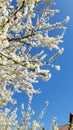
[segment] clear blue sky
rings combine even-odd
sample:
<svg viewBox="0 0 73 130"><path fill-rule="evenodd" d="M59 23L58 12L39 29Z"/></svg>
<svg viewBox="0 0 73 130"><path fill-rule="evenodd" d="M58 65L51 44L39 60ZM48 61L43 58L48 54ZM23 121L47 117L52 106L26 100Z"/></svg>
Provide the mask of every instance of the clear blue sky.
<svg viewBox="0 0 73 130"><path fill-rule="evenodd" d="M68 14L71 17L70 22L65 25L68 27L68 28L66 32L63 40L64 40L63 46L65 49L64 54L59 57L55 60L55 64L60 64L61 66L61 71L52 70L52 73L53 75L50 81L46 82L43 82L41 79L37 86L42 90L42 93L39 95L34 95L34 97L32 101L32 107L35 111L36 113L35 117L37 118L41 110L44 105L45 101L48 100L50 102L45 115L43 119L42 118L42 122L44 122L46 128L50 128L51 126L51 122L54 116L58 117L57 118L57 123L58 125L62 125L68 123L69 119L69 113L72 112L73 112L73 0L55 0L57 4L56 3L55 8L59 9L60 11L61 12L57 14L53 17L52 18L52 22L63 20ZM22 97L17 98L23 101L21 102L26 102L27 105L27 96L23 96L23 94ZM22 98L23 97L23 100Z"/></svg>

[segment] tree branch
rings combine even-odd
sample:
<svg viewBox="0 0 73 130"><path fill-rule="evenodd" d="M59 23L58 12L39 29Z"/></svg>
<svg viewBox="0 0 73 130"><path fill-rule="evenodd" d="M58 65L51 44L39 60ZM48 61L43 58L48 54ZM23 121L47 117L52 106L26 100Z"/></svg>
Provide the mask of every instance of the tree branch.
<svg viewBox="0 0 73 130"><path fill-rule="evenodd" d="M25 1L23 1L21 6L19 7L18 8L10 17L4 24L2 27L2 30L6 25L6 24L10 22L12 17L17 14L18 10L19 12L21 8L22 10L23 5L24 7Z"/></svg>

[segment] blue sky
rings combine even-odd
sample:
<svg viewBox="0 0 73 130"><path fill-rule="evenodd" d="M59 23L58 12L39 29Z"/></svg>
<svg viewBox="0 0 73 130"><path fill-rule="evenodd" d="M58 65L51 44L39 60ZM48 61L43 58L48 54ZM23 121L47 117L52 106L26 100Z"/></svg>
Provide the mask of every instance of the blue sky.
<svg viewBox="0 0 73 130"><path fill-rule="evenodd" d="M57 123L58 125L62 125L68 123L69 119L69 113L72 112L73 112L73 101L72 103L73 95L73 56L72 58L73 54L73 0L55 0L57 4L53 7L60 10L60 13L56 14L53 18L52 16L51 22L59 21L63 20L66 16L70 16L70 22L66 24L67 29L68 28L66 32L63 41L64 39L64 43L62 43L62 44L65 49L64 53L59 57L55 60L55 64L60 64L61 66L61 70L60 72L53 69L51 70L52 74L52 79L47 82L45 82L41 80L39 80L39 83L35 86L38 86L42 91L43 92L39 95L34 95L34 97L32 101L32 109L34 109L36 113L34 118L37 118L44 105L45 101L47 100L49 101L49 105L47 109L46 113L43 119L42 118L42 122L44 122L45 126L45 128L49 128L51 127L51 123L54 116L58 117L57 118ZM18 98L18 105L20 105L20 102L25 102L26 105L27 103L27 96L22 94L22 96L17 96Z"/></svg>
<svg viewBox="0 0 73 130"><path fill-rule="evenodd" d="M60 11L61 12L57 14L53 17L52 18L52 22L63 20L66 16L70 16L70 22L66 24L67 29L68 28L66 32L63 40L64 40L63 46L65 49L64 54L59 57L55 60L55 64L60 64L61 66L61 70L60 72L53 70L52 71L53 76L52 77L48 82L44 82L40 80L39 84L38 85L41 89L42 90L42 94L38 95L35 95L32 102L33 110L34 108L37 113L36 114L36 118L44 105L44 103L47 99L50 102L45 115L42 121L44 122L46 128L50 128L51 126L51 122L54 116L58 117L57 118L57 123L58 125L62 125L68 123L69 119L69 113L72 112L73 112L73 79L73 0L56 0L56 3L55 8L59 9Z"/></svg>

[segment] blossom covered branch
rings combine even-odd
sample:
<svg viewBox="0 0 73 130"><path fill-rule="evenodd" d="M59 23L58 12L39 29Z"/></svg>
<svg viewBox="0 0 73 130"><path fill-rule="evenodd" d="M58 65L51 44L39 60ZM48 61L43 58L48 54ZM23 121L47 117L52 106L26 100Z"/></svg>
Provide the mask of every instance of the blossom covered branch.
<svg viewBox="0 0 73 130"><path fill-rule="evenodd" d="M64 48L61 48L59 44L61 42L63 42L63 37L67 28L63 26L70 20L69 16L66 17L63 21L50 24L49 20L50 20L51 16L54 16L56 12L57 14L60 10L51 10L50 7L53 3L52 1L46 0L16 0L16 3L13 4L11 3L15 1L13 0L0 0L0 116L2 112L2 115L0 119L0 122L2 122L0 125L1 130L11 130L13 126L15 130L20 130L24 129L28 130L35 130L38 128L40 128L39 121L34 121L33 120L32 127L29 128L29 121L28 121L33 114L33 111L32 111L28 109L26 114L24 115L23 119L20 124L15 120L17 116L13 116L14 114L16 115L17 108L13 111L13 115L7 113L10 113L10 109L5 109L3 114L3 110L2 108L7 105L8 102L15 105L15 103L17 103L15 99L13 99L13 94L14 96L15 92L20 92L20 89L25 92L26 92L29 98L29 102L28 105L30 106L32 100L33 94L39 93L41 92L37 89L36 91L33 84L38 82L38 79L41 78L46 81L48 81L51 77L51 73L49 69L49 65L50 66L58 70L60 70L60 66L52 64L52 63L64 50ZM49 30L59 29L63 30L63 32L54 37L49 36ZM54 48L57 52L51 57L46 60L48 56L48 52L46 55L44 49L45 47L49 49L51 52ZM43 117L44 113L45 113L46 107L45 108L43 113L42 111L42 115L40 114L39 120ZM36 51L34 50L38 49L38 54L32 54L33 50ZM40 6L43 5L43 9L41 8L39 9ZM44 65L47 69L42 69ZM8 123L8 120L10 120L10 123ZM14 122L16 122L16 125L14 125ZM13 84L13 88L11 87Z"/></svg>

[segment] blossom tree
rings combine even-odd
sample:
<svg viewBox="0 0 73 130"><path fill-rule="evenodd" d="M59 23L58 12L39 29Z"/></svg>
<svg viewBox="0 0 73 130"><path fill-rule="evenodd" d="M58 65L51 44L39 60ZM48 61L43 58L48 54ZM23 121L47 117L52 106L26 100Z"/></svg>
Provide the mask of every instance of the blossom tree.
<svg viewBox="0 0 73 130"><path fill-rule="evenodd" d="M56 65L53 64L54 59L58 57L64 50L65 49L60 47L59 43L63 42L63 37L66 30L66 27L63 25L69 21L69 16L66 17L63 21L54 23L55 24L50 24L49 19L57 13L60 11L56 9L54 10L50 9L50 6L56 4L50 0L0 0L0 129L3 130L13 130L11 129L18 130L29 130L44 129L40 121L44 115L47 107L48 106L48 102L47 101L44 109L43 107L43 109L39 115L38 120L33 120L31 123L29 119L31 118L34 113L34 112L31 108L31 103L33 95L33 94L37 94L40 93L40 90L34 88L34 83L37 83L39 78L44 79L42 80L48 81L51 77L51 73L49 69L49 65L57 70L60 70L60 66ZM18 122L17 113L18 109L16 106L16 109L12 110L13 105L17 104L16 99L12 98L15 93L15 92L19 93L23 91L27 93L29 99L27 111L25 114L24 109L24 104L21 105L22 118L20 122ZM57 34L57 36L53 37L49 36L49 30L59 29L63 30L61 34ZM48 58L48 54L45 54L44 48L48 48L49 49L49 53L55 48L56 52L52 57L46 59L46 55ZM38 54L33 53L31 53L37 49L38 49ZM10 102L11 106L9 109L7 105L7 104ZM44 65L46 69L42 69Z"/></svg>

